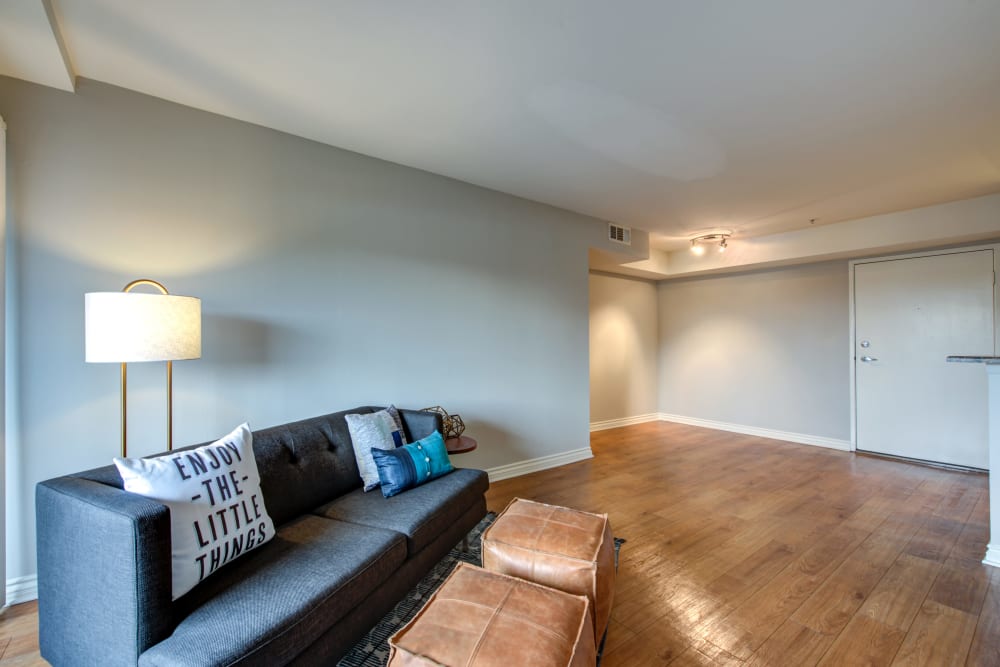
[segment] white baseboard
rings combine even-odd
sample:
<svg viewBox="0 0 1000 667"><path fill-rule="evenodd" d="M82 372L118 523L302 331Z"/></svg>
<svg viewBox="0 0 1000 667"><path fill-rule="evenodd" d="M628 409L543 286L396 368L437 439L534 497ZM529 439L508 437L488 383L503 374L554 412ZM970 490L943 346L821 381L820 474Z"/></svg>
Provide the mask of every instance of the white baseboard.
<svg viewBox="0 0 1000 667"><path fill-rule="evenodd" d="M788 432L690 417L662 413L658 415L661 420L754 436L774 439L801 444L823 447L845 451L852 451L851 441L792 432Z"/></svg>
<svg viewBox="0 0 1000 667"><path fill-rule="evenodd" d="M593 458L593 454L590 447L583 448L495 467L487 469L489 480L493 482L515 477L588 459Z"/></svg>
<svg viewBox="0 0 1000 667"><path fill-rule="evenodd" d="M9 579L6 582L6 604L9 605L17 604L34 600L38 598L37 587L37 574Z"/></svg>
<svg viewBox="0 0 1000 667"><path fill-rule="evenodd" d="M599 431L655 421L659 421L661 416L657 413L651 413L647 414L622 418L591 422L590 427L591 432Z"/></svg>
<svg viewBox="0 0 1000 667"><path fill-rule="evenodd" d="M982 562L985 564L997 567L1000 567L1000 544L988 544L987 551L985 557Z"/></svg>

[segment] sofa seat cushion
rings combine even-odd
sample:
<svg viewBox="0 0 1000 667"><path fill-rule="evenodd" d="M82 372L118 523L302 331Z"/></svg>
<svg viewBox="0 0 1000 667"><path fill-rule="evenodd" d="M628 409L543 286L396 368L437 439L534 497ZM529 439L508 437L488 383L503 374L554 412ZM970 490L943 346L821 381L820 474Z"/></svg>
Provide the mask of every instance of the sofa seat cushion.
<svg viewBox="0 0 1000 667"><path fill-rule="evenodd" d="M361 603L400 566L407 556L404 536L394 532L307 515L280 528L272 541L225 567L176 603L179 622L171 636L140 655L139 665L177 666L285 664L319 637L330 626Z"/></svg>
<svg viewBox="0 0 1000 667"><path fill-rule="evenodd" d="M479 470L458 469L430 482L389 498L384 498L382 494L364 493L359 488L315 510L321 516L342 521L394 531L406 535L408 552L412 555L420 551L461 517L470 506L481 501L489 486L487 473Z"/></svg>

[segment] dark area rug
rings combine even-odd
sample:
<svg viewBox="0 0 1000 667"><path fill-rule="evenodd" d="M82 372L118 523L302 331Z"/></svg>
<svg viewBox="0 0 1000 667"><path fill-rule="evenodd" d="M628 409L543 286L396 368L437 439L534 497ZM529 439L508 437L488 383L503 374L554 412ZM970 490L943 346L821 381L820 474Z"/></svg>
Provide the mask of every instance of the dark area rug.
<svg viewBox="0 0 1000 667"><path fill-rule="evenodd" d="M454 548L387 614L361 639L341 661L337 663L337 667L384 667L388 658L388 639L414 616L460 562L464 562L481 566L481 534L496 519L496 514L491 512L469 533L469 552L463 552L459 545ZM617 569L619 551L624 539L615 538L615 565Z"/></svg>

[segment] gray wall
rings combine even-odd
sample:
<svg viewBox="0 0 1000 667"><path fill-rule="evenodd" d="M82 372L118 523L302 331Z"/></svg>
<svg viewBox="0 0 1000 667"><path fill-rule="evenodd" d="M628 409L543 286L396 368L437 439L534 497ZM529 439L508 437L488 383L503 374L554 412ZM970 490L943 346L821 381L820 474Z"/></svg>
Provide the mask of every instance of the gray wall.
<svg viewBox="0 0 1000 667"><path fill-rule="evenodd" d="M0 300L0 351L5 350L6 344L5 302L6 284L6 259L5 255L6 243L6 135L4 118L0 117L0 240ZM6 353L0 353L0 481L4 480L6 459L5 450L6 411L3 407L5 400ZM0 554L6 553L6 516L3 510L6 504L0 507ZM0 557L0 585L6 581L6 560ZM0 604L6 604L6 586L0 593ZM0 492L0 503L3 497Z"/></svg>
<svg viewBox="0 0 1000 667"><path fill-rule="evenodd" d="M661 282L658 286L660 330L659 408L663 413L753 427L845 440L850 438L849 373L849 310L847 261L842 261L742 274Z"/></svg>
<svg viewBox="0 0 1000 667"><path fill-rule="evenodd" d="M657 412L658 348L657 288L653 282L591 272L589 281L590 293L590 421L594 422L638 416Z"/></svg>
<svg viewBox="0 0 1000 667"><path fill-rule="evenodd" d="M136 277L157 278L174 293L203 298L203 359L175 363L175 442L180 445L217 438L245 419L255 428L370 403L418 407L439 404L462 415L481 448L456 460L459 465L487 468L588 446L588 335L587 248L607 234L604 222L86 80L74 95L0 77L0 112L8 124L8 326L8 577L34 573L33 485L41 479L108 463L118 450L118 375L116 365L84 363L83 293L117 290ZM130 365L130 455L150 454L165 447L164 364Z"/></svg>

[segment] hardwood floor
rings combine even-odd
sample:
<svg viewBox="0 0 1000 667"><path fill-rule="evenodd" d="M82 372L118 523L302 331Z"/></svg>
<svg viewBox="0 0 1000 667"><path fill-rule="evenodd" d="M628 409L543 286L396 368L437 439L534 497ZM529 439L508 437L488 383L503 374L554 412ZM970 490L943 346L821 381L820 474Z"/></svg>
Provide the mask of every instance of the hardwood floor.
<svg viewBox="0 0 1000 667"><path fill-rule="evenodd" d="M659 422L593 433L593 460L493 484L488 496L491 509L500 509L515 495L609 514L615 536L625 537L604 666L635 665L1000 665L1000 569L981 565L988 537L987 477L729 433Z"/></svg>
<svg viewBox="0 0 1000 667"><path fill-rule="evenodd" d="M609 514L615 535L628 539L622 550L615 602L603 666L687 665L1000 665L1000 570L980 564L988 537L986 477L728 433L659 422L593 433L594 459L493 484L488 494L489 507L497 512L517 496ZM0 667L42 664L37 647L37 610L33 602L0 612Z"/></svg>
<svg viewBox="0 0 1000 667"><path fill-rule="evenodd" d="M0 612L0 666L5 667L23 667L49 664L39 656L38 641L38 625L37 602L30 602L3 608Z"/></svg>

